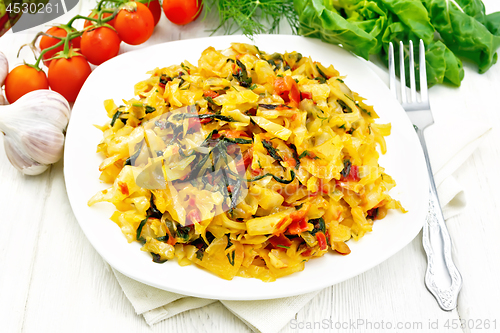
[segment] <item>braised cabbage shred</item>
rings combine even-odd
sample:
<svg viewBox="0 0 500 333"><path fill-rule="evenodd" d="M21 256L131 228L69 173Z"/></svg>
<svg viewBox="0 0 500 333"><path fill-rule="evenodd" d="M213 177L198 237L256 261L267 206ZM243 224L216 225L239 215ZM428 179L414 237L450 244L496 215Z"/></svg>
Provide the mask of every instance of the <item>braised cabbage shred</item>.
<svg viewBox="0 0 500 333"><path fill-rule="evenodd" d="M105 157L99 168L102 181L113 185L97 194L87 203L110 202L117 208L111 219L118 225L129 242L138 241L143 244L142 250L150 253L156 263L176 259L181 266L194 263L227 280L236 276L257 278L267 282L302 270L309 259L325 255L330 249L338 254L350 254L349 239L358 240L371 230L375 220L383 218L389 209L404 210L400 203L388 194L395 182L378 163L379 153L387 151L384 137L390 135L390 124L376 124L377 113L356 93L351 91L333 66L326 67L297 52L266 54L253 45L233 43L229 49L220 52L211 47L203 52L196 66L186 61L181 64L152 70L150 78L135 84L135 98L117 106L111 99L103 102L110 121L102 127L103 139L96 150Z"/></svg>

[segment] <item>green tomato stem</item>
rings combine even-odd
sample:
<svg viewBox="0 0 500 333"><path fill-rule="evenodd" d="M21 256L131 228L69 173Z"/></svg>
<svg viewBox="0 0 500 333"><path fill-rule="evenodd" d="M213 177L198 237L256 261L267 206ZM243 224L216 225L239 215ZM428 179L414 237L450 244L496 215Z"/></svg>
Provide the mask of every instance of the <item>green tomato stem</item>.
<svg viewBox="0 0 500 333"><path fill-rule="evenodd" d="M54 45L43 50L38 57L38 58L35 64L31 66L39 71L41 70L39 66L40 62L43 58L43 55L49 51L50 51L64 44L64 40L62 39L56 44L54 44ZM54 38L58 38L59 37L52 37ZM53 36L49 35L46 35L49 36Z"/></svg>
<svg viewBox="0 0 500 333"><path fill-rule="evenodd" d="M76 19L82 19L95 22L99 24L105 23L113 19L116 15L118 11L117 9L102 8L103 2L107 2L125 3L129 1L127 0L100 0L97 5L96 9L98 13L98 18L93 18L80 15L77 15L70 19L70 21L65 25L68 27L72 29L72 25ZM104 12L114 13L114 15L113 15L108 18L102 19L102 13L106 13Z"/></svg>
<svg viewBox="0 0 500 333"><path fill-rule="evenodd" d="M61 46L62 45L64 45L63 54L63 56L67 57L69 53L69 41L80 36L81 36L82 32L79 31L75 31L68 34L64 37L53 36L45 33L40 33L40 35L47 36L52 38L59 39L60 41L52 46L45 49L39 55L35 64L30 66L38 70L39 71L41 70L39 66L40 62L43 58L43 55L49 51L53 50Z"/></svg>
<svg viewBox="0 0 500 333"><path fill-rule="evenodd" d="M65 38L64 41L63 54L66 55L68 54L69 48L69 38ZM68 34L67 37L69 36Z"/></svg>
<svg viewBox="0 0 500 333"><path fill-rule="evenodd" d="M118 8L114 9L105 9L107 8L103 9L99 12L99 24L103 24L108 22L114 19L117 15L119 11ZM102 18L102 15L105 13L114 13L110 16L105 18Z"/></svg>
<svg viewBox="0 0 500 333"><path fill-rule="evenodd" d="M92 18L80 15L77 15L71 19L70 20L67 24L67 26L72 27L72 23L73 24L75 20L79 19L83 19L92 21L96 21L97 23L97 19Z"/></svg>

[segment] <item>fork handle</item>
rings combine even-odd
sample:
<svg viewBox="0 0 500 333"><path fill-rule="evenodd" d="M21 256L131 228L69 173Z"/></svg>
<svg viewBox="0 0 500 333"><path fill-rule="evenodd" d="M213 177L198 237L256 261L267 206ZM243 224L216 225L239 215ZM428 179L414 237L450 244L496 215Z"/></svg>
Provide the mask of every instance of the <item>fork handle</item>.
<svg viewBox="0 0 500 333"><path fill-rule="evenodd" d="M440 205L426 146L423 130L417 128L417 133L423 149L429 174L430 184L430 192L429 209L423 229L423 246L427 256L428 263L425 278L425 284L428 289L436 299L439 305L443 310L450 311L457 307L457 297L462 285L462 278L452 259L451 251L452 247L451 240ZM438 283L444 281L448 282L451 277L451 284L447 287L442 287L443 283Z"/></svg>

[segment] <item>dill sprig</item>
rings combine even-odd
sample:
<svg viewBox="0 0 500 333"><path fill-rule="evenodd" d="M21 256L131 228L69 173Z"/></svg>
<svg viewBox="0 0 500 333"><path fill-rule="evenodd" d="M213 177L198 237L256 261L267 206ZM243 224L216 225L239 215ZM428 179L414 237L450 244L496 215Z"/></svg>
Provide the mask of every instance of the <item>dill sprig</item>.
<svg viewBox="0 0 500 333"><path fill-rule="evenodd" d="M293 33L297 35L298 21L298 17L294 9L293 0L204 0L206 8L216 8L219 15L219 25L211 33L216 33L219 29L223 29L225 34L234 34L240 31L247 36L264 33L279 33L279 26L282 18L286 19L291 28Z"/></svg>

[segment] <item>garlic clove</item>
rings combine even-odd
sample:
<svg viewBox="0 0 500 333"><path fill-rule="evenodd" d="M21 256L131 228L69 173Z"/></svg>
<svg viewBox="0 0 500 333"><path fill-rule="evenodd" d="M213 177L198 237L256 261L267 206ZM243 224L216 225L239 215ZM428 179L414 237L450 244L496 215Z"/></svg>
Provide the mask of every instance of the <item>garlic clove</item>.
<svg viewBox="0 0 500 333"><path fill-rule="evenodd" d="M48 90L36 90L25 95L12 104L0 107L0 130L4 135L6 151L10 161L15 167L25 174L33 175L38 174L46 170L50 164L56 163L63 156L64 140L64 134L70 115L70 109L69 104L61 94Z"/></svg>
<svg viewBox="0 0 500 333"><path fill-rule="evenodd" d="M13 115L13 117L17 116L20 118L25 119L36 120L41 122L50 123L62 131L65 129L69 121L71 109L66 99L58 93L50 90L46 90L35 90L23 96L17 100L15 104L16 108L24 111Z"/></svg>
<svg viewBox="0 0 500 333"><path fill-rule="evenodd" d="M24 175L29 175L31 176L38 175L46 171L49 167L49 165L33 165L33 166L26 168L21 171Z"/></svg>
<svg viewBox="0 0 500 333"><path fill-rule="evenodd" d="M14 167L26 175L37 175L42 173L47 170L49 166L44 164L41 164L33 160L18 147L16 142L7 137L4 137L4 145L6 154L9 160Z"/></svg>
<svg viewBox="0 0 500 333"><path fill-rule="evenodd" d="M43 124L39 124L31 127L27 124L20 136L20 140L23 150L34 160L41 164L52 164L57 162L63 155L64 141L64 134L54 126L47 124Z"/></svg>
<svg viewBox="0 0 500 333"><path fill-rule="evenodd" d="M6 56L1 52L0 53L0 88L4 83L5 79L9 71L8 61Z"/></svg>

